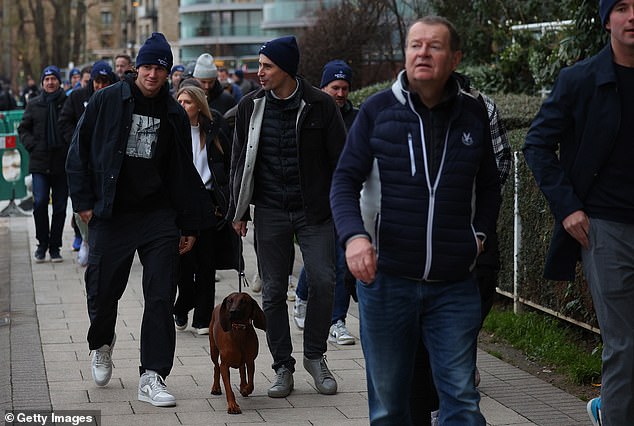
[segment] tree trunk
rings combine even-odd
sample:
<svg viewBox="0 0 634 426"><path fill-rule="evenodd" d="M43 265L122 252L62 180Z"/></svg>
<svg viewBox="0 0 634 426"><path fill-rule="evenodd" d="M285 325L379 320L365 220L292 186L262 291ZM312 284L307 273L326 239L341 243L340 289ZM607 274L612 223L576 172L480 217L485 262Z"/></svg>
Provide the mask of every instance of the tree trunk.
<svg viewBox="0 0 634 426"><path fill-rule="evenodd" d="M71 2L67 0L50 0L54 10L54 14L52 30L52 40L53 40L51 48L52 54L52 63L61 68L67 67L70 57L70 41L71 37L70 26L70 20L71 16L70 7Z"/></svg>
<svg viewBox="0 0 634 426"><path fill-rule="evenodd" d="M86 5L84 0L77 0L77 4L75 12L74 19L72 24L73 28L73 39L71 47L71 59L77 64L83 64L86 60L81 50L82 46L82 41L85 40L85 27Z"/></svg>
<svg viewBox="0 0 634 426"><path fill-rule="evenodd" d="M48 52L48 40L45 22L45 14L42 0L29 0L28 2L34 24L36 39L38 44L40 60L43 67L50 64L50 56Z"/></svg>

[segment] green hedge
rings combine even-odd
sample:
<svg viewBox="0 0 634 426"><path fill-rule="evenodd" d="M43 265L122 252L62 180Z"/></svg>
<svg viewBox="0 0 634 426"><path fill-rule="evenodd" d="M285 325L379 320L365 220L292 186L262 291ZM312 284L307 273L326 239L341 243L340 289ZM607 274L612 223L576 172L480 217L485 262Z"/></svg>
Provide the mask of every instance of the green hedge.
<svg viewBox="0 0 634 426"><path fill-rule="evenodd" d="M507 129L512 151L519 152L518 158L519 198L518 202L521 221L521 241L518 278L520 296L535 303L592 326L598 327L592 305L590 292L578 266L577 279L573 282L557 282L545 280L543 276L544 262L550 240L553 221L548 204L536 184L532 175L525 162L521 149L529 126L543 101L540 97L512 94L496 94L488 96L495 100ZM499 288L513 294L514 209L514 177L512 172L503 190L503 197L498 224L501 259L501 268L499 276ZM383 82L352 92L350 98L355 105L361 104L368 96L391 85L391 82Z"/></svg>

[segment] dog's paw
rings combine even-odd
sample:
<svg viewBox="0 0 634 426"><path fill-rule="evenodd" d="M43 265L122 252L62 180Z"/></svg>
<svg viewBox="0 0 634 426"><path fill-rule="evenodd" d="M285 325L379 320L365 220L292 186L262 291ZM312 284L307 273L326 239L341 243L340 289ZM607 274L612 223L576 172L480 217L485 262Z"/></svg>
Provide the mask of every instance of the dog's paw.
<svg viewBox="0 0 634 426"><path fill-rule="evenodd" d="M227 411L228 414L241 414L242 412L239 405L236 403L229 403Z"/></svg>
<svg viewBox="0 0 634 426"><path fill-rule="evenodd" d="M253 392L254 388L253 384L248 384L250 385L241 386L240 389L240 393L243 397L247 397L248 396Z"/></svg>
<svg viewBox="0 0 634 426"><path fill-rule="evenodd" d="M210 393L213 395L220 395L222 394L221 389L219 385L217 386L215 385L211 387Z"/></svg>

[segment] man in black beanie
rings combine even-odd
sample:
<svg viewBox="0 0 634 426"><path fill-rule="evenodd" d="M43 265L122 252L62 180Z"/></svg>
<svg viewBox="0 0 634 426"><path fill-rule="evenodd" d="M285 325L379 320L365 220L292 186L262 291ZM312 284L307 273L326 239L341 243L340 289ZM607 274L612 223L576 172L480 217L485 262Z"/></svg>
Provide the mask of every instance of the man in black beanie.
<svg viewBox="0 0 634 426"><path fill-rule="evenodd" d="M599 15L604 28L609 34L609 42L598 54L561 71L549 97L545 101L529 129L523 150L526 160L549 204L555 220L555 226L545 266L545 279L574 281L577 261L581 258L584 274L590 289L603 343L601 397L590 400L586 406L593 426L634 425L634 292L634 176L631 172L631 160L634 155L630 120L634 115L634 0L600 0Z"/></svg>
<svg viewBox="0 0 634 426"><path fill-rule="evenodd" d="M89 349L93 351L92 376L98 386L107 386L112 374L112 352L115 342L117 304L125 289L135 252L139 255L143 268L144 311L141 329L141 360L138 399L156 406L173 406L176 402L165 386L164 378L171 372L175 347L175 332L172 316L178 267L178 255L190 250L201 227L202 209L207 195L192 160L189 120L185 112L169 94L167 80L172 64L171 48L162 33L153 33L141 48L136 59L137 74L126 74L124 79L93 94L73 136L66 165L73 209L90 228L88 268L85 275L90 327L88 333Z"/></svg>
<svg viewBox="0 0 634 426"><path fill-rule="evenodd" d="M289 258L295 235L303 256L309 291L303 341L303 366L313 377L318 393L336 394L337 383L326 365L325 356L332 309L335 277L335 238L328 196L332 174L345 140L345 127L337 107L330 96L314 87L297 75L300 53L294 36L286 36L265 43L260 49L258 76L262 89L247 94L238 105L231 170L231 204L227 216L233 220L234 229L242 236L246 235L250 203L255 205L254 219L262 286L263 308L267 322L267 342L272 355L276 379L268 391L269 397L277 398L286 397L292 391L295 366L289 327L287 301Z"/></svg>
<svg viewBox="0 0 634 426"><path fill-rule="evenodd" d="M68 145L62 138L58 124L58 115L67 97L61 87L62 81L58 66L50 65L43 69L41 77L42 92L28 102L18 130L20 140L29 153L29 171L32 175L32 187L34 199L33 213L38 245L33 257L36 263L44 263L48 251L52 262L63 262L60 252L68 195L64 165ZM48 212L49 199L52 199L53 212L50 223Z"/></svg>

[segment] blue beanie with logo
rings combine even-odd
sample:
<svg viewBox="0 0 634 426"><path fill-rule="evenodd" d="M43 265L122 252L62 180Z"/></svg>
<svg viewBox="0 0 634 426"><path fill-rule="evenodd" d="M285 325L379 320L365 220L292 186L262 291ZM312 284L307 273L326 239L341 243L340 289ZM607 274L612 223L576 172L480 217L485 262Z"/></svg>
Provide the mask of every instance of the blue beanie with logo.
<svg viewBox="0 0 634 426"><path fill-rule="evenodd" d="M601 0L600 3L599 10L600 8L599 12L601 19L601 23L605 26L607 20L612 9L619 0Z"/></svg>
<svg viewBox="0 0 634 426"><path fill-rule="evenodd" d="M143 65L158 65L170 71L173 64L173 55L169 44L163 34L158 32L154 32L151 37L149 37L141 47L136 58L135 66L138 68Z"/></svg>
<svg viewBox="0 0 634 426"><path fill-rule="evenodd" d="M346 62L342 60L334 60L327 63L324 67L321 80L320 89L326 86L333 81L338 80L342 80L347 81L351 86L352 74L352 70Z"/></svg>
<svg viewBox="0 0 634 426"><path fill-rule="evenodd" d="M55 76L58 80L61 85L62 83L62 79L60 70L57 66L53 65L48 65L50 66L45 67L42 73L40 81L42 83L46 77L51 75Z"/></svg>
<svg viewBox="0 0 634 426"><path fill-rule="evenodd" d="M260 48L259 53L266 56L280 68L294 78L297 73L300 56L298 45L294 36L284 36L267 42Z"/></svg>
<svg viewBox="0 0 634 426"><path fill-rule="evenodd" d="M110 81L111 84L117 81L117 79L111 67L107 62L103 61L96 61L93 65L90 76L91 76L91 80L95 80L98 77L107 77Z"/></svg>

